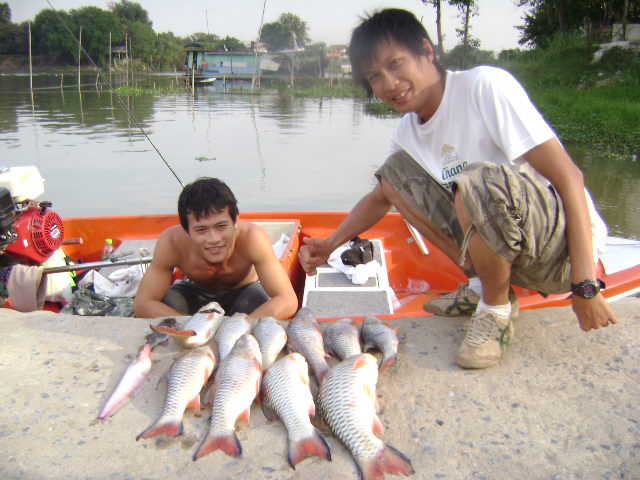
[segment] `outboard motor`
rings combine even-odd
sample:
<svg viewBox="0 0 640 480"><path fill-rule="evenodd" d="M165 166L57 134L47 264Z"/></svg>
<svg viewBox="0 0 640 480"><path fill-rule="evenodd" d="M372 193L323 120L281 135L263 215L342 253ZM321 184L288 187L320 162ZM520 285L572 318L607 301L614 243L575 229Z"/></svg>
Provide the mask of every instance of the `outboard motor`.
<svg viewBox="0 0 640 480"><path fill-rule="evenodd" d="M52 203L47 201L39 202L34 200L44 192L44 180L34 165L26 167L0 167L0 249L1 263L5 265L20 263L31 265L36 265L44 262L61 246L64 239L64 227L61 217L50 209Z"/></svg>

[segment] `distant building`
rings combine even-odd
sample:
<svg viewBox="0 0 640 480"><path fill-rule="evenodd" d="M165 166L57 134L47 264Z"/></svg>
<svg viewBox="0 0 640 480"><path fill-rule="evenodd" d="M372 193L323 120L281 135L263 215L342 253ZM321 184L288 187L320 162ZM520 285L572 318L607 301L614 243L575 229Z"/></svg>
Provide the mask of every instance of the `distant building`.
<svg viewBox="0 0 640 480"><path fill-rule="evenodd" d="M329 58L346 58L347 56L347 46L345 45L331 45L327 48L326 57Z"/></svg>

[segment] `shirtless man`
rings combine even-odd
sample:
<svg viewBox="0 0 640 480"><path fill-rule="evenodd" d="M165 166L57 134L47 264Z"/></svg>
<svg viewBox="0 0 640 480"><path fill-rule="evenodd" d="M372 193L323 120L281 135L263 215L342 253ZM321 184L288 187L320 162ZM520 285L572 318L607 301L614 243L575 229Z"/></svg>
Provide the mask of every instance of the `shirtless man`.
<svg viewBox="0 0 640 480"><path fill-rule="evenodd" d="M175 315L193 315L201 307L211 301L218 301L228 316L240 311L254 318L270 316L280 319L292 317L297 308L297 298L284 269L275 254L269 238L263 230L250 222L238 219L237 201L227 185L216 178L200 178L183 189L178 201L180 224L169 228L162 233L156 245L153 259L140 284L134 306L135 316L148 318ZM180 268L187 278L172 285L174 268Z"/></svg>

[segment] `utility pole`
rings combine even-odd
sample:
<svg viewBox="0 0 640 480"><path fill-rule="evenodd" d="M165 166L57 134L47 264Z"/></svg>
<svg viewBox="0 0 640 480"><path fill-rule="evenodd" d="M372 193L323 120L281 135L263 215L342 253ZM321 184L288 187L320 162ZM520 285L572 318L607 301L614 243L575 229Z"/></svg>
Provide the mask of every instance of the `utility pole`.
<svg viewBox="0 0 640 480"><path fill-rule="evenodd" d="M80 88L81 82L81 75L80 66L81 56L82 28L82 24L79 29L79 33L78 54L78 88Z"/></svg>

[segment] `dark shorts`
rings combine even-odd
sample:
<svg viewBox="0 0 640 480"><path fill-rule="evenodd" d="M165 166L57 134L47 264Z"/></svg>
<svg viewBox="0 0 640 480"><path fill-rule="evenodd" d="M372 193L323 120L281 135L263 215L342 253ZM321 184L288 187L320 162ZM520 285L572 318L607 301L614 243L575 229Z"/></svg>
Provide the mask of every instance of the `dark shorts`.
<svg viewBox="0 0 640 480"><path fill-rule="evenodd" d="M561 198L554 188L525 173L518 173L503 165L482 162L470 164L456 180L453 187L459 191L476 230L495 253L513 264L511 282L515 285L536 290L545 293L563 293L570 290L570 266L565 237L565 219ZM386 180L412 207L463 248L464 236L457 219L454 206L453 194L438 183L405 152L398 152L389 157L376 173L378 177Z"/></svg>
<svg viewBox="0 0 640 480"><path fill-rule="evenodd" d="M161 301L179 312L188 315L193 315L203 306L212 301L217 301L225 311L225 315L230 316L236 313L244 313L249 314L258 307L270 299L270 298L258 280L239 288L225 291L213 291L188 280L176 281L169 289Z"/></svg>

